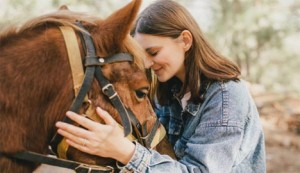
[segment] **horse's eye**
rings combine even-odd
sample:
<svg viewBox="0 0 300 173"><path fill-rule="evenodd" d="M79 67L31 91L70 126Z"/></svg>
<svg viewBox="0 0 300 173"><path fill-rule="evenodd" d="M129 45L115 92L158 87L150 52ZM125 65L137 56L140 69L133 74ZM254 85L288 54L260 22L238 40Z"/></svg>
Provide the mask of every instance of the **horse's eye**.
<svg viewBox="0 0 300 173"><path fill-rule="evenodd" d="M147 94L142 91L138 91L140 90L136 91L134 92L136 92L136 96L139 98L144 98L146 95Z"/></svg>
<svg viewBox="0 0 300 173"><path fill-rule="evenodd" d="M138 101L142 101L144 98L145 100L145 98L147 95L149 91L147 90L149 89L138 89L140 90L135 90L135 94Z"/></svg>

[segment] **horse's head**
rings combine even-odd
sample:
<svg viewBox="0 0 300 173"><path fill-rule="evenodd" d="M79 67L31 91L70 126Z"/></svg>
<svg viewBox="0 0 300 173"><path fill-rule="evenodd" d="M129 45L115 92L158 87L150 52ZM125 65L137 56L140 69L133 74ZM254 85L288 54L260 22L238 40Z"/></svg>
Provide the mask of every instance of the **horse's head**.
<svg viewBox="0 0 300 173"><path fill-rule="evenodd" d="M124 107L123 111L127 112L129 117L131 113L131 122L139 124L133 124L133 126L140 126L136 133L141 133L138 135L145 135L149 133L151 128L155 125L157 119L155 115L150 102L147 96L150 89L150 85L144 70L142 57L145 56L143 51L130 36L129 33L138 11L141 1L137 0L132 2L123 8L113 14L104 20L96 19L91 22L89 21L81 21L80 26L84 28L90 35L94 44L96 61L112 61L109 59L113 56L115 57L111 59L117 59L115 55L121 53L126 53L118 56L122 59L99 65L105 81L106 80L112 84L122 103L121 107ZM118 104L114 104L111 99L100 90L107 86L102 86L94 80L91 89L88 93L88 97L92 108L100 106L108 111L118 122L124 126L130 126L130 124L125 124L121 117L120 108ZM69 159L91 164L110 164L111 160L104 158L100 158L88 155L72 148L69 148L67 155ZM92 114L90 111L88 117L96 121L101 121L93 109ZM131 56L133 60L122 60L123 56ZM59 10L66 14L67 7L63 6ZM80 40L81 44L85 44L85 40ZM84 55L86 51L82 51L83 57L89 55ZM81 34L85 34L84 30ZM87 64L85 68L89 68ZM84 113L84 106L82 110ZM98 78L99 81L103 80ZM132 129L137 129L136 127Z"/></svg>
<svg viewBox="0 0 300 173"><path fill-rule="evenodd" d="M147 96L150 89L150 85L145 73L142 60L143 51L134 41L129 34L132 25L137 14L138 9L140 5L140 1L133 1L133 2L113 14L105 20L94 20L92 23L90 22L81 21L80 25L86 28L94 42L97 60L108 61L113 56L120 53L127 53L124 55L120 55L120 59L123 56L129 55L133 57L132 61L122 60L101 65L101 71L106 80L111 83L121 100L128 114L132 113L133 117L137 117L132 121L142 126L140 131L145 128L144 134L148 134L155 123L157 119ZM92 89L87 93L92 107L100 106L105 109L121 124L125 125L121 117L119 109L107 96L105 96L101 90L105 87L98 84L95 79L92 86ZM69 159L75 160L91 164L107 164L112 162L106 158L100 159L94 156L89 156L74 149L70 148L67 154ZM90 118L96 121L101 121L93 111ZM67 8L61 8L61 10L66 10ZM80 44L84 44L83 39Z"/></svg>

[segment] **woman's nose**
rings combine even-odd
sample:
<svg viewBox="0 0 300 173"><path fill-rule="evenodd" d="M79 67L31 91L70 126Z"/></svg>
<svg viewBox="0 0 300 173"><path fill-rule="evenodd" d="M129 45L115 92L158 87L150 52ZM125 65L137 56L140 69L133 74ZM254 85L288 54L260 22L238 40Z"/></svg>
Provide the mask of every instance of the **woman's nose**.
<svg viewBox="0 0 300 173"><path fill-rule="evenodd" d="M148 69L152 67L154 63L150 58L146 57L145 59L144 57L144 64L146 69Z"/></svg>

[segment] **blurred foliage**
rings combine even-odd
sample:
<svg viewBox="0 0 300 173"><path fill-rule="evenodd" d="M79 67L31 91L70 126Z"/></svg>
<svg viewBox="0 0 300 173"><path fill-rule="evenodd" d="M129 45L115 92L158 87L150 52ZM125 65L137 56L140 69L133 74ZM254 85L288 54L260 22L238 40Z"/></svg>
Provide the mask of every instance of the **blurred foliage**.
<svg viewBox="0 0 300 173"><path fill-rule="evenodd" d="M260 84L264 87L266 91L287 92L293 92L300 93L300 77L298 68L300 67L300 5L299 0L208 0L200 2L207 4L203 9L196 6L199 1L195 0L186 1L182 0L176 0L180 3L192 11L198 11L197 15L193 14L197 20L207 20L209 27L200 26L220 52L231 58L241 67L243 78L253 83ZM10 24L19 22L32 17L55 11L62 4L68 5L70 9L74 11L83 12L98 16L106 17L117 9L131 1L129 0L51 0L46 1L30 0L0 0L0 29ZM154 1L150 0L144 0L144 6ZM198 14L207 10L208 6L210 13Z"/></svg>
<svg viewBox="0 0 300 173"><path fill-rule="evenodd" d="M300 31L300 2L296 0L215 0L210 2L213 12L213 22L208 33L220 51L233 59L241 67L243 77L253 83L262 84L267 91L286 92L295 92L300 93L300 76L299 72L300 62Z"/></svg>
<svg viewBox="0 0 300 173"><path fill-rule="evenodd" d="M73 11L82 12L93 15L101 17L105 17L112 13L115 10L130 2L130 0L49 0L45 1L35 0L0 0L0 29L10 24L15 24L30 18L34 17L55 11L62 5L68 5L69 9Z"/></svg>

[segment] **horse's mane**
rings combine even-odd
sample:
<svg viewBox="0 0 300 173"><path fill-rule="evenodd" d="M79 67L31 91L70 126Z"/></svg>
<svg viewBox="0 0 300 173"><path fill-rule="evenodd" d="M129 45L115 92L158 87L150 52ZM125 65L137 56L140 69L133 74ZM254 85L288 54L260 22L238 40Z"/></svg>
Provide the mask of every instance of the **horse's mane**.
<svg viewBox="0 0 300 173"><path fill-rule="evenodd" d="M14 25L7 28L3 31L0 32L0 40L2 45L7 41L14 37L23 33L27 31L33 30L41 26L49 24L53 24L59 26L69 26L75 29L76 30L81 30L79 27L74 24L77 21L79 21L87 23L90 25L96 26L97 24L96 23L102 20L102 19L88 15L84 13L80 13L67 10L58 10L58 11L38 17L32 19L18 26L19 25ZM137 44L133 41L131 41L132 39L128 37L128 39L125 39L124 47L122 48L133 54L134 58L134 63L136 63L140 69L144 68L143 63L141 58L145 55L144 54L142 49L137 49L137 47L139 48L138 44Z"/></svg>
<svg viewBox="0 0 300 173"><path fill-rule="evenodd" d="M40 26L47 24L55 24L65 26L70 26L75 29L80 29L73 23L77 20L81 21L86 22L92 25L96 25L94 21L99 20L101 19L87 15L83 13L79 13L66 10L60 10L53 13L48 14L37 17L30 20L20 25L16 25L10 26L0 33L0 40L4 41L10 38L23 33L27 31L32 30Z"/></svg>

